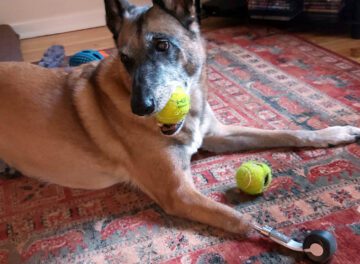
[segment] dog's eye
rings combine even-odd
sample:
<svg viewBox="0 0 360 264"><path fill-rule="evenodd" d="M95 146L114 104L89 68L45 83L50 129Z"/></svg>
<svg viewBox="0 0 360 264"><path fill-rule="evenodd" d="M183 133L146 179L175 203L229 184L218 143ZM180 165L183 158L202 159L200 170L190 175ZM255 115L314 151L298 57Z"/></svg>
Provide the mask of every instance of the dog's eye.
<svg viewBox="0 0 360 264"><path fill-rule="evenodd" d="M156 50L160 52L164 52L168 50L170 46L169 41L165 40L158 40L155 44L155 46Z"/></svg>
<svg viewBox="0 0 360 264"><path fill-rule="evenodd" d="M120 58L122 62L122 63L127 64L131 61L130 60L129 56L125 55L127 54L122 53L120 54Z"/></svg>

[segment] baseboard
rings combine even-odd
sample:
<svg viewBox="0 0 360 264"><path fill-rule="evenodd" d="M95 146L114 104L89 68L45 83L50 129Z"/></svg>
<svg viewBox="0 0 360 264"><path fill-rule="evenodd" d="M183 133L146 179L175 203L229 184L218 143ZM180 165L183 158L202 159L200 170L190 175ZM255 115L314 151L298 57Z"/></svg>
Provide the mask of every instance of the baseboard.
<svg viewBox="0 0 360 264"><path fill-rule="evenodd" d="M93 10L85 12L80 12L64 16L52 17L36 20L32 20L21 23L10 24L13 28L19 35L21 39L29 38L48 35L83 29L102 26L105 25L105 13L103 9Z"/></svg>

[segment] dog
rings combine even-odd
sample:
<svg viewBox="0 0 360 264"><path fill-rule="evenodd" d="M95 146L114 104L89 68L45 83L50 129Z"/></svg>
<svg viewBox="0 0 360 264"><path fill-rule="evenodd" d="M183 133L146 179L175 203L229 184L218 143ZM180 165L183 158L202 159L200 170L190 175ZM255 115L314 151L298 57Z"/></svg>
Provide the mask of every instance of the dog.
<svg viewBox="0 0 360 264"><path fill-rule="evenodd" d="M195 189L190 168L190 158L199 148L219 153L278 147L324 147L355 142L360 135L360 129L352 126L337 126L315 131L292 130L281 130L277 131L224 125L217 120L207 101L205 42L201 36L195 13L193 0L153 0L152 7L135 7L125 0L105 0L106 22L113 36L118 52L100 62L87 64L73 69L45 69L28 63L0 63L0 158L26 175L45 181L73 188L94 189L105 188L121 182L129 182L138 187L158 204L168 214L193 220L239 234L247 233L252 227L250 218L223 204L213 201ZM191 99L191 109L185 120L175 125L158 125L155 116L166 104L177 85L182 86Z"/></svg>

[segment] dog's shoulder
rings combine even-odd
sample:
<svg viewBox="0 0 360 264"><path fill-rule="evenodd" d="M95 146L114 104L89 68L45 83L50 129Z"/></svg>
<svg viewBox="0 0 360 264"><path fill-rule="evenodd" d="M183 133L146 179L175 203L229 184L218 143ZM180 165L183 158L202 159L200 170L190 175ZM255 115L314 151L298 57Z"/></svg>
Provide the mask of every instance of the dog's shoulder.
<svg viewBox="0 0 360 264"><path fill-rule="evenodd" d="M75 67L68 67L64 68L64 70L68 75L68 83L71 87L72 86L80 79L90 79L93 75L98 73L99 66L101 63L101 61L94 61Z"/></svg>

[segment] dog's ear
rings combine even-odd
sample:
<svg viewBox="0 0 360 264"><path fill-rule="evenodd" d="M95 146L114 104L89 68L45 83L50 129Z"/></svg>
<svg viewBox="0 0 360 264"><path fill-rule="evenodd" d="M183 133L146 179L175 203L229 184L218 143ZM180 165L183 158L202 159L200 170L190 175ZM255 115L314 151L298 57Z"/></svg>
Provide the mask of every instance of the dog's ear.
<svg viewBox="0 0 360 264"><path fill-rule="evenodd" d="M179 20L180 22L185 28L190 29L192 24L197 21L196 20L196 14L193 0L153 0L153 5L157 5L170 14Z"/></svg>
<svg viewBox="0 0 360 264"><path fill-rule="evenodd" d="M117 39L125 14L128 10L134 7L126 0L104 0L105 5L106 17L106 22L108 27L112 33L115 40L116 39Z"/></svg>

